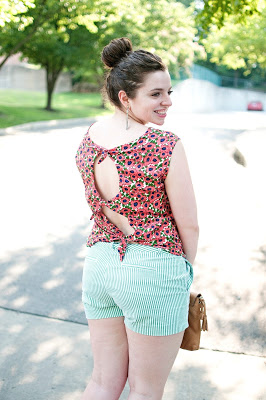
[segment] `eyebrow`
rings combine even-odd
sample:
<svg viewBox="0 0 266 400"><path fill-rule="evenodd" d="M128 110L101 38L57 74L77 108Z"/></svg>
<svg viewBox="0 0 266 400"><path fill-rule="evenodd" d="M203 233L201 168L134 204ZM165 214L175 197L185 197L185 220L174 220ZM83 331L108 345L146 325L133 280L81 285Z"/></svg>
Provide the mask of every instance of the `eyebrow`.
<svg viewBox="0 0 266 400"><path fill-rule="evenodd" d="M150 91L150 92L155 91L162 91L165 89L159 88L155 88L151 90ZM171 87L167 90L171 90L172 89L172 85Z"/></svg>

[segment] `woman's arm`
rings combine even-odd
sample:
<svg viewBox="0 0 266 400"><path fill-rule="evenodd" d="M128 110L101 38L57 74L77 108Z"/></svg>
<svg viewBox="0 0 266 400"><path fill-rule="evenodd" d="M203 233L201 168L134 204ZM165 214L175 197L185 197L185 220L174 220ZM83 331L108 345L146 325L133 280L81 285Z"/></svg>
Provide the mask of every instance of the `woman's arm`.
<svg viewBox="0 0 266 400"><path fill-rule="evenodd" d="M178 230L183 245L184 251L189 262L193 265L196 255L198 242L199 230L197 216L197 209L195 197L189 170L187 160L183 146L180 139L175 146L172 155L169 170L165 181L165 185L171 208Z"/></svg>

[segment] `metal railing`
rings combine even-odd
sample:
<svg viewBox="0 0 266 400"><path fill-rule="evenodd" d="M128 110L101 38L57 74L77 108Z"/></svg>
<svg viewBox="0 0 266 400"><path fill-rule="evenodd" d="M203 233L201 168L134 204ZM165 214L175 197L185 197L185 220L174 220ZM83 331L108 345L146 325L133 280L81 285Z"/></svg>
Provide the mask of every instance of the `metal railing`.
<svg viewBox="0 0 266 400"><path fill-rule="evenodd" d="M266 83L264 79L257 76L256 80L254 79L245 79L236 77L223 76L200 65L193 64L189 72L185 71L184 69L180 69L179 73L180 75L180 80L184 80L190 78L208 81L218 86L232 88L251 90L266 92Z"/></svg>
<svg viewBox="0 0 266 400"><path fill-rule="evenodd" d="M244 79L236 77L234 79L233 77L221 76L221 86L225 87L241 89L252 90L266 92L266 82L262 79L257 79L259 80L254 81L250 79Z"/></svg>
<svg viewBox="0 0 266 400"><path fill-rule="evenodd" d="M210 82L218 86L221 86L221 79L220 75L212 71L205 67L195 64L194 63L191 69L191 73L192 77L196 79L205 80Z"/></svg>

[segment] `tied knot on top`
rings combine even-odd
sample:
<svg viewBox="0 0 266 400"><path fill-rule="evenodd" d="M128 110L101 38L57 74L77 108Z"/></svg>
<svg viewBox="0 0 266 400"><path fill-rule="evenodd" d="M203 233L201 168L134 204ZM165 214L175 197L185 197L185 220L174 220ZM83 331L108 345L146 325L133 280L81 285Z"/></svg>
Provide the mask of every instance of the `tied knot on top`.
<svg viewBox="0 0 266 400"><path fill-rule="evenodd" d="M124 236L123 235L120 239L120 244L118 250L120 258L121 263L122 262L126 251L127 243L127 238Z"/></svg>
<svg viewBox="0 0 266 400"><path fill-rule="evenodd" d="M92 210L92 214L90 218L91 221L93 219L101 213L102 208L105 204L104 201L100 200L101 201L97 201L93 209Z"/></svg>

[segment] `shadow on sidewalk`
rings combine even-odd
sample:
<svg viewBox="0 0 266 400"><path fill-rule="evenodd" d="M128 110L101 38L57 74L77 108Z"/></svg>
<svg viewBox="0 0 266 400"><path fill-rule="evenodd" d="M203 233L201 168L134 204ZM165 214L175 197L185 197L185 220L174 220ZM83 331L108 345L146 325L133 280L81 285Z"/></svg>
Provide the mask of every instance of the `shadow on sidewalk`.
<svg viewBox="0 0 266 400"><path fill-rule="evenodd" d="M55 241L51 241L47 246L39 248L29 248L22 251L16 251L10 254L0 266L0 282L1 286L0 299L0 306L7 308L39 315L43 315L55 318L83 323L87 323L85 318L81 301L81 289L82 271L84 260L84 256L86 249L85 241L86 236L85 232L88 225L78 227L67 239L59 239Z"/></svg>

